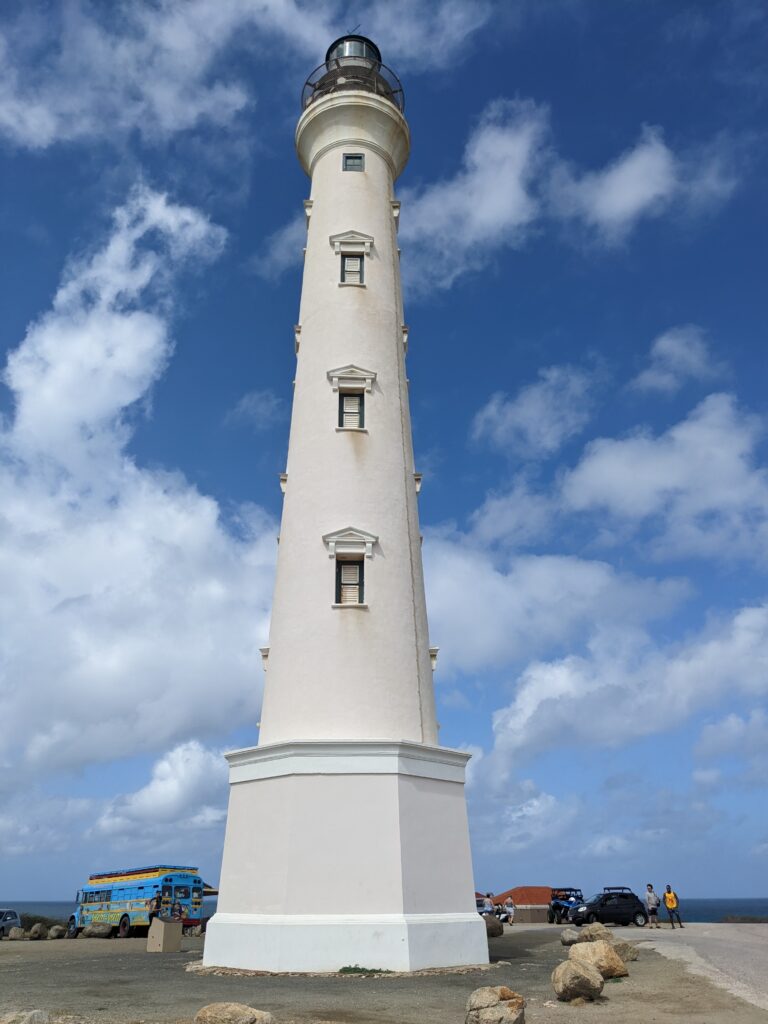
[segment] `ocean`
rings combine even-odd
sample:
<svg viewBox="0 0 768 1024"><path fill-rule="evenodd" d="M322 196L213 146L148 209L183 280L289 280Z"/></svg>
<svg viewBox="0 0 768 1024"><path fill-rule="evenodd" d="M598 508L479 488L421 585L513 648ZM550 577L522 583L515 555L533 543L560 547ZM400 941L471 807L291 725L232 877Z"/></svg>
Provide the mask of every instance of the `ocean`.
<svg viewBox="0 0 768 1024"><path fill-rule="evenodd" d="M768 898L701 899L681 897L680 911L683 921L698 922L719 922L728 916L755 917L768 918ZM20 913L42 916L66 922L74 907L71 901L42 901L4 900L0 899L0 908L14 909ZM210 917L216 910L216 899L204 900L204 917ZM661 921L665 920L665 915L662 910Z"/></svg>

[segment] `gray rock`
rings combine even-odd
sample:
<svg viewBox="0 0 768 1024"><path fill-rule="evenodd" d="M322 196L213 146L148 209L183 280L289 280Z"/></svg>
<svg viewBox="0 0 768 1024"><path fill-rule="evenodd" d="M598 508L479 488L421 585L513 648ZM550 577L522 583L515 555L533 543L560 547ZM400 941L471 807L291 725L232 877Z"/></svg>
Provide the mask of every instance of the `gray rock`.
<svg viewBox="0 0 768 1024"><path fill-rule="evenodd" d="M487 938L493 938L500 937L503 933L503 925L495 915L487 914L483 916L486 924Z"/></svg>
<svg viewBox="0 0 768 1024"><path fill-rule="evenodd" d="M622 940L618 940L613 943L613 950L618 954L625 964L629 962L638 960L639 956L639 951L636 945Z"/></svg>
<svg viewBox="0 0 768 1024"><path fill-rule="evenodd" d="M12 927L9 932L8 935L9 940L13 941L17 941L25 939L25 933L23 928L17 927Z"/></svg>
<svg viewBox="0 0 768 1024"><path fill-rule="evenodd" d="M468 998L465 1024L524 1024L524 1011L525 1001L522 996L505 986L485 986L472 992Z"/></svg>
<svg viewBox="0 0 768 1024"><path fill-rule="evenodd" d="M33 925L29 931L29 935L28 936L30 940L43 940L47 938L48 932L46 926L39 922Z"/></svg>
<svg viewBox="0 0 768 1024"><path fill-rule="evenodd" d="M574 928L567 928L562 931L560 936L562 945L567 946L571 946L578 942L582 941L580 932Z"/></svg>
<svg viewBox="0 0 768 1024"><path fill-rule="evenodd" d="M194 1019L195 1024L274 1024L274 1019L272 1015L265 1011L258 1010L244 1004L228 1002L221 1002L207 1005L197 1012Z"/></svg>
<svg viewBox="0 0 768 1024"><path fill-rule="evenodd" d="M61 925L53 925L48 932L48 939L60 939L66 937L66 928Z"/></svg>
<svg viewBox="0 0 768 1024"><path fill-rule="evenodd" d="M551 978L553 987L558 999L562 1001L570 1001L576 999L582 999L595 1000L602 992L604 984L602 975L594 966L586 962L573 961L569 959L556 967L552 973Z"/></svg>
<svg viewBox="0 0 768 1024"><path fill-rule="evenodd" d="M602 940L611 942L613 937L611 932L606 926L599 922L586 925L579 931L579 942L590 942Z"/></svg>
<svg viewBox="0 0 768 1024"><path fill-rule="evenodd" d="M599 940L591 942L574 944L569 950L569 959L580 963L587 962L596 968L604 978L624 977L629 973L624 962L615 950L612 944L603 940Z"/></svg>
<svg viewBox="0 0 768 1024"><path fill-rule="evenodd" d="M111 938L113 931L113 926L107 923L93 923L86 926L82 931L81 935L86 938Z"/></svg>

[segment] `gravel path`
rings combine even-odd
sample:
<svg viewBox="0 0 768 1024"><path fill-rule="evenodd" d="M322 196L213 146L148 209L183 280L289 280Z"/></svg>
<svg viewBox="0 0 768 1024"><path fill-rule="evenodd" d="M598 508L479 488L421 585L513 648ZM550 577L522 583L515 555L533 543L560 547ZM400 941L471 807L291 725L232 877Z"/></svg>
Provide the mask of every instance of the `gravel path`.
<svg viewBox="0 0 768 1024"><path fill-rule="evenodd" d="M706 977L718 986L763 1009L768 1010L768 924L706 924L694 923L686 925L683 931L666 926L643 934L644 946L653 948L666 957L684 962L694 973Z"/></svg>
<svg viewBox="0 0 768 1024"><path fill-rule="evenodd" d="M186 970L187 965L201 962L202 941L186 938L180 954L147 954L145 939L111 940L84 939L41 942L0 942L0 1015L10 1010L41 1009L49 1011L57 1024L189 1024L199 1008L214 1001L238 1001L272 1012L279 1024L463 1024L468 993L482 985L504 984L525 995L527 1024L724 1024L768 1024L768 1013L689 970L689 962L665 958L668 948L678 954L688 942L688 931L664 934L635 928L617 929L622 938L642 943L641 959L630 964L630 977L607 983L601 1001L576 1007L555 1002L550 982L551 970L568 955L559 940L559 927L517 925L489 944L494 963L489 969L410 976L347 977L339 976L220 976ZM726 931L718 942L743 947L749 926L738 926L733 936ZM692 946L698 941L697 929L691 928ZM741 964L748 958L741 952L734 958ZM664 957L649 946L663 947Z"/></svg>

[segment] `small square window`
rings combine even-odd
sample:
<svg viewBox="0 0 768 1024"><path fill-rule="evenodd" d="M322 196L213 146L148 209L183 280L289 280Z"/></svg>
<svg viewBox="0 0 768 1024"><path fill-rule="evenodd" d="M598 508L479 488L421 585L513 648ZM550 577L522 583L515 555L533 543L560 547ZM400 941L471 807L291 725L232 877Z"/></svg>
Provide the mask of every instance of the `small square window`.
<svg viewBox="0 0 768 1024"><path fill-rule="evenodd" d="M341 254L341 282L348 284L363 284L364 281L363 256Z"/></svg>
<svg viewBox="0 0 768 1024"><path fill-rule="evenodd" d="M345 154L343 156L343 171L364 171L364 154L355 153Z"/></svg>
<svg viewBox="0 0 768 1024"><path fill-rule="evenodd" d="M336 603L341 605L360 604L364 603L364 561L336 560Z"/></svg>
<svg viewBox="0 0 768 1024"><path fill-rule="evenodd" d="M353 393L346 392L339 395L339 419L338 426L342 428L362 428L364 425L364 396L363 392Z"/></svg>

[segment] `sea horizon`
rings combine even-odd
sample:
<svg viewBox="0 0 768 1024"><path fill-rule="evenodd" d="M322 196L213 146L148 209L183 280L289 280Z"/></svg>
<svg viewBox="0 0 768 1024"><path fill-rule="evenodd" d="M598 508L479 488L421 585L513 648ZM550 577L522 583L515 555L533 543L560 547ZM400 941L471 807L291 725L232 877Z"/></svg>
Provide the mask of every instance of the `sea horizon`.
<svg viewBox="0 0 768 1024"><path fill-rule="evenodd" d="M681 895L681 914L684 920L694 923L718 923L728 917L755 917L768 918L768 897L685 897ZM71 900L38 900L0 899L0 908L14 909L21 914L36 915L65 922L74 909L75 903ZM215 912L217 903L215 897L204 900L204 916L209 917ZM662 921L665 916L662 907Z"/></svg>

